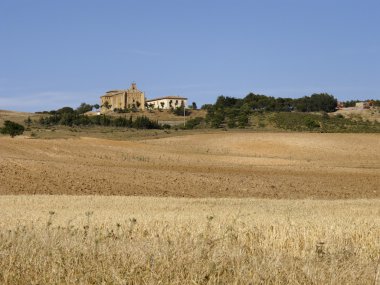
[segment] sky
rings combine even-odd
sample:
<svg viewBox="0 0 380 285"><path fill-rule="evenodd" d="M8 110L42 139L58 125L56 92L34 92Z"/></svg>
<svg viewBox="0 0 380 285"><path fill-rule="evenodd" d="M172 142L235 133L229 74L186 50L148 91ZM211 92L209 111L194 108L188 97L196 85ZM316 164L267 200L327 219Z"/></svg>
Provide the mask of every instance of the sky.
<svg viewBox="0 0 380 285"><path fill-rule="evenodd" d="M230 0L123 0L0 0L0 109L23 111L38 111L55 109L65 106L77 107L82 102L93 104L100 103L99 97L109 90L128 88L132 81L150 99L163 96L176 95L188 97L189 103L196 102L198 106L207 103L213 103L219 95L230 96L242 98L251 92L270 96L296 98L326 91L340 100L365 99L380 99L380 0Z"/></svg>

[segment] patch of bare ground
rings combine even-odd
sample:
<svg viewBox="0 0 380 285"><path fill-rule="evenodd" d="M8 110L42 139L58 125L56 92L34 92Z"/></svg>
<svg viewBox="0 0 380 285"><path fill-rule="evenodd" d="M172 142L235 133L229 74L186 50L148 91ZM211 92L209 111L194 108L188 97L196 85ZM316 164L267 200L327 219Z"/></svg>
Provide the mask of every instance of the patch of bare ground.
<svg viewBox="0 0 380 285"><path fill-rule="evenodd" d="M0 194L57 194L86 195L91 194L190 197L250 197L292 199L312 198L323 199L380 198L380 136L376 134L326 134L304 133L226 133L212 134L195 134L184 136L134 141L116 141L92 138L54 139L48 140L0 137Z"/></svg>
<svg viewBox="0 0 380 285"><path fill-rule="evenodd" d="M372 122L376 121L380 122L380 107L375 107L377 108L367 109L362 109L348 108L336 111L336 112L332 114L335 116L339 114L343 115L344 117L349 118L355 120L365 120L372 121Z"/></svg>

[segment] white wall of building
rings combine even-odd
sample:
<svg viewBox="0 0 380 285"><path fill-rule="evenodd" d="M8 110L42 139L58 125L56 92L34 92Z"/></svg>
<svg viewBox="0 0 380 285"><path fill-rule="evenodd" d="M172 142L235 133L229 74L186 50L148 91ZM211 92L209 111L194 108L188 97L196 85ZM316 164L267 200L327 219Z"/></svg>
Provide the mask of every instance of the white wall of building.
<svg viewBox="0 0 380 285"><path fill-rule="evenodd" d="M179 107L181 107L182 103L187 107L187 99L171 99L166 98L162 99L154 100L147 102L148 106L151 104L153 104L153 108L156 109L169 109ZM162 107L161 103L163 102L163 107ZM171 108L170 105L170 100L171 102Z"/></svg>

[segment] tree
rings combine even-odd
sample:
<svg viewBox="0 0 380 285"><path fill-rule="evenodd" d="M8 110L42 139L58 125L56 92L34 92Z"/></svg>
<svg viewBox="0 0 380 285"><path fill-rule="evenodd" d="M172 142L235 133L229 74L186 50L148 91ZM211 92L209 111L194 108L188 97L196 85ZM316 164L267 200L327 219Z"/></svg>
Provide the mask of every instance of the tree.
<svg viewBox="0 0 380 285"><path fill-rule="evenodd" d="M92 105L88 104L87 104L83 102L84 103L81 103L79 107L75 110L79 113L77 114L83 114L87 112L92 111L93 107Z"/></svg>
<svg viewBox="0 0 380 285"><path fill-rule="evenodd" d="M9 134L12 138L18 135L24 134L23 133L25 129L24 126L21 125L17 123L7 120L4 122L4 126L1 130L1 133L4 134Z"/></svg>
<svg viewBox="0 0 380 285"><path fill-rule="evenodd" d="M205 104L201 106L201 110L206 110L207 111L213 108L213 105L211 104Z"/></svg>
<svg viewBox="0 0 380 285"><path fill-rule="evenodd" d="M243 127L247 126L249 122L249 118L247 114L243 113L241 113L238 117L238 121L239 127L243 128Z"/></svg>
<svg viewBox="0 0 380 285"><path fill-rule="evenodd" d="M100 108L99 104L95 104L94 103L93 108L98 109Z"/></svg>
<svg viewBox="0 0 380 285"><path fill-rule="evenodd" d="M196 102L192 102L192 109L195 110L197 109L197 105Z"/></svg>
<svg viewBox="0 0 380 285"><path fill-rule="evenodd" d="M64 107L62 108L57 110L56 113L60 114L69 113L73 113L75 112L73 108L69 107Z"/></svg>
<svg viewBox="0 0 380 285"><path fill-rule="evenodd" d="M109 109L113 106L111 105L110 105L108 101L105 101L103 105L101 106L104 107L107 109ZM128 107L129 109L129 106Z"/></svg>
<svg viewBox="0 0 380 285"><path fill-rule="evenodd" d="M165 103L164 102L160 102L160 104L163 110Z"/></svg>

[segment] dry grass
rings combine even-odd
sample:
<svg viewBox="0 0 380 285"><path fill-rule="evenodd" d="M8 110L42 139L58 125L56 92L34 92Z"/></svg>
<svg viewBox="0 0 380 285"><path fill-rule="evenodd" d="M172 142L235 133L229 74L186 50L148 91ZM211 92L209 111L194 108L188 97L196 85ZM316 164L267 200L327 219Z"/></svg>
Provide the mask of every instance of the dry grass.
<svg viewBox="0 0 380 285"><path fill-rule="evenodd" d="M373 284L380 255L380 200L321 201L317 200L202 199L80 196L3 196L0 201L0 284L7 284Z"/></svg>
<svg viewBox="0 0 380 285"><path fill-rule="evenodd" d="M4 110L0 110L0 127L2 127L4 122L4 121L9 120L22 124L24 124L24 121L29 117L33 120L38 120L40 116L34 113L22 112L10 111Z"/></svg>

